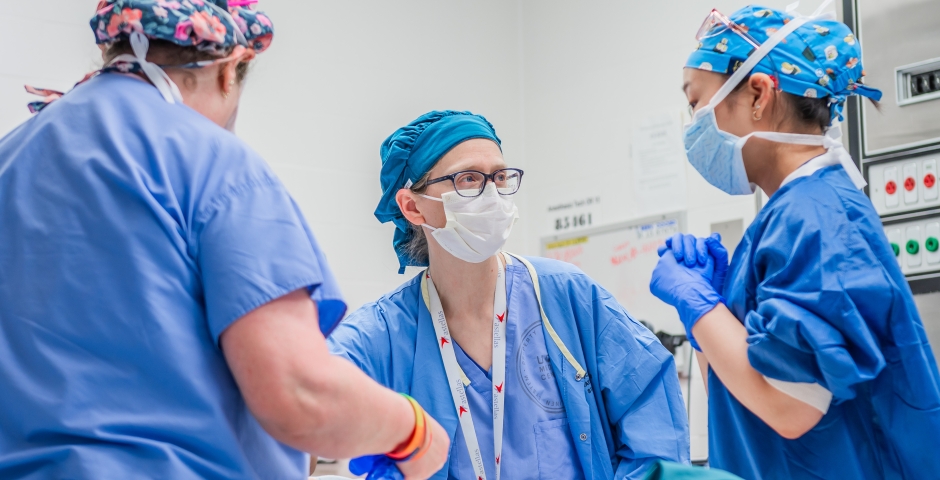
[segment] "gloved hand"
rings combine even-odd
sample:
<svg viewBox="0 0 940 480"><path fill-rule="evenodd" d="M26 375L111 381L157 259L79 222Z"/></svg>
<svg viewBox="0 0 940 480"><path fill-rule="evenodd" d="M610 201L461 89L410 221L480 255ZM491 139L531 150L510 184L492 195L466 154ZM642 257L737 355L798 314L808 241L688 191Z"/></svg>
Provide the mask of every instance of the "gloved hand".
<svg viewBox="0 0 940 480"><path fill-rule="evenodd" d="M708 250L704 238L698 238L692 235L678 233L666 240L665 245L661 245L658 250L659 255L662 256L666 250L671 250L677 262L683 263L688 267L693 267L697 264L704 266L707 262Z"/></svg>
<svg viewBox="0 0 940 480"><path fill-rule="evenodd" d="M666 240L665 245L660 245L658 252L661 257L666 250L671 250L676 258L677 262L684 263L688 268L697 265L704 266L707 262L707 258L710 254L715 262L715 271L712 282L712 286L719 294L723 293L723 289L729 266L728 252L721 243L721 234L715 233L705 239L686 234L677 234Z"/></svg>
<svg viewBox="0 0 940 480"><path fill-rule="evenodd" d="M707 253L704 265L697 264L697 260L691 268L683 260L681 264L674 254L669 254L669 248L662 251L660 260L653 273L650 289L655 296L666 303L675 307L684 326L690 343L696 350L700 349L692 334L692 328L697 321L723 300L712 284L714 278L715 262L711 255ZM685 243L685 238L679 238L685 247L691 245ZM676 237L673 237L673 245L677 244Z"/></svg>
<svg viewBox="0 0 940 480"><path fill-rule="evenodd" d="M398 468L395 462L391 459L384 455L374 455L356 458L350 461L349 466L349 471L355 475L360 475L367 474L366 480L404 480L404 476Z"/></svg>
<svg viewBox="0 0 940 480"><path fill-rule="evenodd" d="M705 239L705 244L709 253L714 260L715 264L714 269L714 273L711 284L717 293L723 295L725 282L729 268L729 257L727 249L721 243L721 236L717 233L713 233L709 238Z"/></svg>

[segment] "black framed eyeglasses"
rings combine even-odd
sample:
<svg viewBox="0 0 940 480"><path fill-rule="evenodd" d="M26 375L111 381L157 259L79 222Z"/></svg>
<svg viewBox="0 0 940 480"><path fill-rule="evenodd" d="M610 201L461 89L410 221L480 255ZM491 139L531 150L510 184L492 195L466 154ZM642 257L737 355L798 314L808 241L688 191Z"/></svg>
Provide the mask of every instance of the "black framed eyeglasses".
<svg viewBox="0 0 940 480"><path fill-rule="evenodd" d="M506 168L487 174L473 170L462 171L430 180L425 184L429 186L450 180L457 194L463 197L476 197L482 194L488 182L495 184L498 194L506 196L518 193L524 172L515 168Z"/></svg>

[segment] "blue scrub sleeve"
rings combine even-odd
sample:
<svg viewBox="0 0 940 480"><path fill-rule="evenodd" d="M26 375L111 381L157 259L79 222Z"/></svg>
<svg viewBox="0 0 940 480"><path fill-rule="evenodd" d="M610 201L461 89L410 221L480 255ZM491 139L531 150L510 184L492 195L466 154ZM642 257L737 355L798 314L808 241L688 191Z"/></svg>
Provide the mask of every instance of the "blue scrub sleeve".
<svg viewBox="0 0 940 480"><path fill-rule="evenodd" d="M762 273L756 292L756 306L745 314L744 322L749 334L748 357L754 368L767 377L788 382L818 383L832 393L836 403L855 398L855 385L874 379L885 365L884 358L866 317L875 322L884 322L891 304L891 294L894 290L884 269L856 225L844 217L839 204L813 201L814 206L784 209L777 218L771 219L753 253L755 270ZM884 313L863 310L864 305L884 305Z"/></svg>
<svg viewBox="0 0 940 480"><path fill-rule="evenodd" d="M375 303L365 306L354 312L340 324L327 340L327 344L331 354L349 360L372 379L386 387L391 388L390 375L390 365L392 354L390 342L391 338L384 321L377 321L382 315L381 309Z"/></svg>
<svg viewBox="0 0 940 480"><path fill-rule="evenodd" d="M196 215L193 230L195 253L203 284L209 330L217 345L221 335L231 324L253 310L298 289L307 288L318 305L321 326L332 327L345 312L345 307L322 255L299 210L282 184L274 177L260 177L221 193Z"/></svg>
<svg viewBox="0 0 940 480"><path fill-rule="evenodd" d="M598 365L599 379L608 416L621 445L616 452L615 480L641 478L659 460L689 463L689 432L684 402L682 398L674 359L649 330L632 320L613 298L607 297L601 306L611 321L598 334Z"/></svg>

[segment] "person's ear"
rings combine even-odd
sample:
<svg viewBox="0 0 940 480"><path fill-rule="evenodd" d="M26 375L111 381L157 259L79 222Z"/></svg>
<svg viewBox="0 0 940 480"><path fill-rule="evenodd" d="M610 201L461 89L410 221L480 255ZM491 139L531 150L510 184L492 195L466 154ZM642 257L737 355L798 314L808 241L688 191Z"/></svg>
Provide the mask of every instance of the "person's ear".
<svg viewBox="0 0 940 480"><path fill-rule="evenodd" d="M426 220L422 213L419 211L416 200L416 194L409 189L400 189L396 195L396 201L404 217L411 223L415 225L422 225L426 223Z"/></svg>
<svg viewBox="0 0 940 480"><path fill-rule="evenodd" d="M222 64L219 74L219 86L225 97L231 94L237 83L237 68L242 63L247 63L253 60L255 56L255 50L247 49L243 47L236 47L241 51L236 51L233 59Z"/></svg>
<svg viewBox="0 0 940 480"><path fill-rule="evenodd" d="M751 94L749 99L752 119L755 123L761 121L767 112L774 108L775 94L775 82L769 75L762 73L755 73L749 78L748 82L749 90Z"/></svg>
<svg viewBox="0 0 940 480"><path fill-rule="evenodd" d="M230 61L222 64L219 74L219 88L221 89L223 96L227 98L233 91L237 82L237 69L238 61Z"/></svg>

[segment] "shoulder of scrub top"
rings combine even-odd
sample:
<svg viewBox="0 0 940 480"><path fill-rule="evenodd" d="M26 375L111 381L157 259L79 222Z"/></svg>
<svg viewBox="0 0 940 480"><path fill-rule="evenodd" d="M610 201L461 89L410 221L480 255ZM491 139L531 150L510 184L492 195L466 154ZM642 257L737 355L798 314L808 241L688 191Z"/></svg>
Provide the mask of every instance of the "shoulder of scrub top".
<svg viewBox="0 0 940 480"><path fill-rule="evenodd" d="M392 352L392 343L414 345L417 334L417 320L421 308L425 308L421 296L421 280L423 271L413 278L377 300L361 307L345 318L326 340L331 354L346 358L379 383L389 385L390 378L384 378L392 373L388 369Z"/></svg>
<svg viewBox="0 0 940 480"><path fill-rule="evenodd" d="M848 176L840 165L832 165L823 168L806 177L796 178L779 189L769 200L762 211L774 216L782 215L796 217L811 215L815 215L817 210L823 209L831 212L832 206L841 205L847 200L855 202L849 199L859 194L863 198L867 198L862 191L855 188Z"/></svg>
<svg viewBox="0 0 940 480"><path fill-rule="evenodd" d="M553 327L575 355L584 357L586 367L601 389L615 393L604 405L610 418L615 422L623 418L637 399L650 389L658 391L662 387L671 409L677 412L682 410L674 359L649 329L637 322L613 295L574 265L546 258L528 258L538 273L543 307ZM576 337L580 345L574 343Z"/></svg>
<svg viewBox="0 0 940 480"><path fill-rule="evenodd" d="M752 254L759 263L763 258L778 267L770 266L770 272L789 264L795 249L812 247L813 252L820 248L829 250L824 257L831 262L835 255L850 257L845 251L872 250L869 237L871 232L880 232L882 227L878 216L864 192L856 188L840 165L833 165L822 169L809 176L794 180L783 187L773 196L749 228L747 236L757 243ZM767 232L784 232L786 235L776 234L772 235ZM872 267L879 262L872 261Z"/></svg>
<svg viewBox="0 0 940 480"><path fill-rule="evenodd" d="M554 312L560 319L548 318L553 324L571 318L577 320L579 331L595 331L595 340L614 324L619 328L624 327L634 336L653 341L658 342L647 329L635 320L613 295L575 265L557 260L541 257L524 257L534 266L539 278L543 305L548 313ZM555 325L556 331L561 325Z"/></svg>
<svg viewBox="0 0 940 480"><path fill-rule="evenodd" d="M171 104L165 101L154 87L137 79L115 74L104 74L82 85L50 106L82 111L78 116L91 124L101 124L98 128L112 131L111 141L119 144L120 150L130 154L128 160L135 160L152 178L162 178L165 174L171 183L182 182L173 188L178 195L189 191L203 196L192 203L197 208L220 193L265 179L276 178L262 156L236 135L214 123L202 114L183 104ZM47 121L56 122L57 116L47 116Z"/></svg>
<svg viewBox="0 0 940 480"><path fill-rule="evenodd" d="M524 256L522 257L533 265L540 278L544 276L555 276L557 275L574 277L581 276L587 277L587 275L578 267L570 263L544 257ZM513 262L514 266L525 269L525 266L518 262Z"/></svg>

